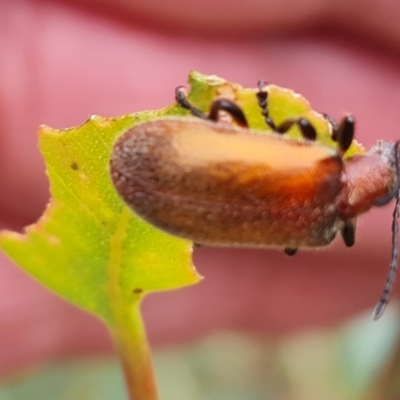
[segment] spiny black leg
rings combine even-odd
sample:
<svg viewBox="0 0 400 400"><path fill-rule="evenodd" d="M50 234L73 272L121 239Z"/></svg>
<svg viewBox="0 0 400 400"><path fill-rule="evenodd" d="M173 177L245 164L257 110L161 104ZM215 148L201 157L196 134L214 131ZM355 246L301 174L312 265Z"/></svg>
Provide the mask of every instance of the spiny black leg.
<svg viewBox="0 0 400 400"><path fill-rule="evenodd" d="M296 248L285 248L284 251L285 254L289 256L292 256L296 254L298 249Z"/></svg>
<svg viewBox="0 0 400 400"><path fill-rule="evenodd" d="M198 117L202 119L209 119L208 116L195 107L191 105L189 101L187 100L184 87L180 86L178 86L175 90L175 99L178 104L182 107L189 110L192 114L193 115Z"/></svg>
<svg viewBox="0 0 400 400"><path fill-rule="evenodd" d="M354 116L348 115L343 118L339 124L336 129L333 130L332 139L338 142L340 152L343 153L349 148L352 142L354 137L355 121Z"/></svg>
<svg viewBox="0 0 400 400"><path fill-rule="evenodd" d="M184 88L180 86L176 88L175 93L175 98L178 104L182 107L189 110L193 115L203 119L211 120L212 121L217 122L219 118L219 112L224 111L231 115L234 121L239 125L244 127L248 127L247 120L243 112L239 106L232 101L227 99L218 99L213 102L211 106L209 115L205 114L195 107L187 100Z"/></svg>
<svg viewBox="0 0 400 400"><path fill-rule="evenodd" d="M209 119L213 121L218 121L219 113L220 111L224 111L231 115L234 121L239 125L243 127L248 127L247 120L241 108L236 104L230 100L226 99L218 99L213 102L211 106L209 115Z"/></svg>
<svg viewBox="0 0 400 400"><path fill-rule="evenodd" d="M316 131L312 124L308 120L304 118L290 118L277 125L270 116L268 109L268 92L264 91L265 82L260 80L258 83L259 90L256 95L261 112L264 117L266 124L274 131L281 134L285 133L295 124L298 126L304 138L311 140L315 140L317 135L316 136Z"/></svg>
<svg viewBox="0 0 400 400"><path fill-rule="evenodd" d="M350 221L346 221L344 225L341 229L341 234L343 239L346 246L349 247L353 246L355 242L355 226L354 222Z"/></svg>

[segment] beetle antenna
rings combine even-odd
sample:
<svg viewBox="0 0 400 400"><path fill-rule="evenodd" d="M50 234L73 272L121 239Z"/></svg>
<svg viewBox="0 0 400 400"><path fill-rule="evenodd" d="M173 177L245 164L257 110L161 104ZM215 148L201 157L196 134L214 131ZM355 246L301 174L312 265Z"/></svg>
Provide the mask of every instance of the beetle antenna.
<svg viewBox="0 0 400 400"><path fill-rule="evenodd" d="M379 319L383 313L389 301L389 298L392 290L393 284L398 266L398 257L399 253L398 248L399 241L398 237L399 227L398 221L400 213L400 189L398 188L395 196L396 200L395 208L393 212L392 229L392 258L389 267L389 271L385 285L379 301L375 308L373 312L373 320ZM395 143L395 152L397 175L398 180L400 175L399 170L399 148L400 142Z"/></svg>

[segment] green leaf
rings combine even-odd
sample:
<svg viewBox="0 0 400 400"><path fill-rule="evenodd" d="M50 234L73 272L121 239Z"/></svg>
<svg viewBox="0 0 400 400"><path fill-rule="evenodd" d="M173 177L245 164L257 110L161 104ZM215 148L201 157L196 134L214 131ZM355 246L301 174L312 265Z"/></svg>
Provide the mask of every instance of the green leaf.
<svg viewBox="0 0 400 400"><path fill-rule="evenodd" d="M113 307L121 302L131 304L150 291L172 289L197 282L199 278L191 264L191 242L174 238L153 228L137 217L124 205L113 188L109 175L108 166L112 145L117 136L139 121L147 118L148 114L109 119L94 117L80 127L59 131L43 126L39 131L40 149L45 158L47 171L51 184L52 199L44 214L37 223L27 228L24 234L5 232L1 234L1 246L21 267L52 290L78 305L100 316L113 326L115 318Z"/></svg>

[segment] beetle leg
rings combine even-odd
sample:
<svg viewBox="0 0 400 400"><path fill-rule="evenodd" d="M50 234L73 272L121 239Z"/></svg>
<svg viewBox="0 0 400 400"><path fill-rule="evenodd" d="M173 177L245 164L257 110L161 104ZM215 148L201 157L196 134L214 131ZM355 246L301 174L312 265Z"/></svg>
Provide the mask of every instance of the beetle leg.
<svg viewBox="0 0 400 400"><path fill-rule="evenodd" d="M339 152L342 154L349 148L353 140L354 134L354 130L355 120L353 116L349 115L344 117L341 121L339 126L336 121L326 113L322 113L323 117L331 124L332 128L332 140L333 140L339 143Z"/></svg>
<svg viewBox="0 0 400 400"><path fill-rule="evenodd" d="M346 246L349 247L353 246L355 242L355 225L354 221L346 221L341 229L341 234L343 239Z"/></svg>
<svg viewBox="0 0 400 400"><path fill-rule="evenodd" d="M303 118L291 118L282 122L280 125L276 126L275 132L280 133L285 133L293 126L291 125L297 124L297 125L301 132L304 138L305 138L309 140L315 140L317 135L316 132L315 128L313 126L307 119Z"/></svg>
<svg viewBox="0 0 400 400"><path fill-rule="evenodd" d="M202 112L197 108L192 105L186 98L185 91L183 87L177 87L175 91L175 98L178 104L184 108L188 109L193 115L203 119L209 120L217 122L219 118L219 112L224 111L228 113L238 125L244 127L248 127L247 120L241 108L236 104L232 101L227 99L217 99L211 104L210 111L208 115Z"/></svg>
<svg viewBox="0 0 400 400"><path fill-rule="evenodd" d="M270 117L268 107L268 92L264 90L263 89L266 84L266 82L262 80L261 79L258 83L258 87L259 89L256 95L257 96L258 104L261 109L261 112L264 117L265 121L266 124L274 131L278 130L277 129L276 125L272 118Z"/></svg>
<svg viewBox="0 0 400 400"><path fill-rule="evenodd" d="M354 135L355 121L354 117L350 115L346 115L341 121L338 126L336 123L336 126L332 125L333 129L332 138L333 140L338 142L339 150L342 154L349 148L353 140Z"/></svg>
<svg viewBox="0 0 400 400"><path fill-rule="evenodd" d="M209 120L208 116L201 111L197 108L190 104L191 103L187 100L184 87L180 86L178 86L175 90L175 99L178 104L182 107L190 111L192 115L193 115L202 119L204 119Z"/></svg>
<svg viewBox="0 0 400 400"><path fill-rule="evenodd" d="M274 131L281 134L285 133L295 124L298 126L304 138L311 140L315 140L317 135L316 136L316 131L312 124L306 119L301 117L299 118L290 118L277 125L274 121L269 114L268 105L268 92L263 89L265 85L264 81L260 80L258 83L259 90L256 95L257 95L258 103L265 120L265 123Z"/></svg>
<svg viewBox="0 0 400 400"><path fill-rule="evenodd" d="M209 119L213 121L218 121L219 112L224 111L231 115L234 121L240 126L244 127L248 127L247 120L241 108L236 104L230 100L226 99L218 99L212 102L209 114Z"/></svg>
<svg viewBox="0 0 400 400"><path fill-rule="evenodd" d="M289 256L292 256L296 254L298 249L296 248L285 248L284 251L285 254Z"/></svg>

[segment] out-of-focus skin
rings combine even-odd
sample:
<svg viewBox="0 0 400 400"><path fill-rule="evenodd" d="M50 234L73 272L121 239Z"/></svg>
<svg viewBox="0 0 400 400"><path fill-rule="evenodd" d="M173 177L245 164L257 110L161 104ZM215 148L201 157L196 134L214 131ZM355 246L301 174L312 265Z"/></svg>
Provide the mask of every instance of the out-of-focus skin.
<svg viewBox="0 0 400 400"><path fill-rule="evenodd" d="M245 86L254 86L259 78L292 88L306 96L315 108L339 118L346 112L352 112L357 118L356 138L369 147L379 139L399 140L400 64L397 56L400 46L399 3L386 1L364 2L357 1L285 0L230 1L228 8L226 1L143 1L119 2L103 0L102 5L94 1L0 1L0 117L0 227L17 229L36 220L44 209L48 196L47 183L41 158L36 145L36 129L42 122L58 128L81 124L90 114L109 116L165 106L173 101L175 87L185 83L189 69L217 74ZM278 251L255 251L201 248L195 250L194 259L199 270L206 278L201 284L183 290L149 296L144 303L144 313L150 337L154 344L182 343L221 328L250 329L270 335L280 335L317 326L332 326L374 306L383 286L390 258L390 229L392 205L376 209L359 220L355 247L347 250L340 240L324 251L302 252L291 258ZM0 255L0 375L58 356L111 350L111 341L99 322L46 291ZM322 25L326 31L312 29Z"/></svg>

